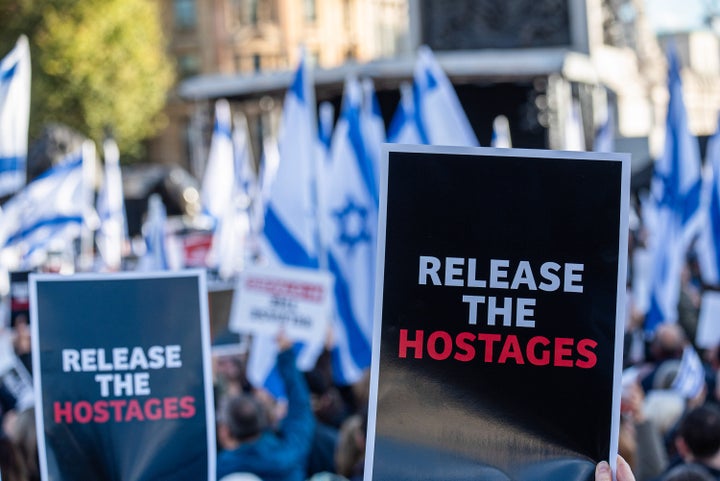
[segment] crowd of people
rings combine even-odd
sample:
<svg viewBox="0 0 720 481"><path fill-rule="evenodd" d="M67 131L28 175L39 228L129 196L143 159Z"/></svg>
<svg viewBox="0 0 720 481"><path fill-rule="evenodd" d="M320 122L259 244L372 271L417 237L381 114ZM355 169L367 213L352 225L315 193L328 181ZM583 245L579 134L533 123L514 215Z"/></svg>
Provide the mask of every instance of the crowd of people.
<svg viewBox="0 0 720 481"><path fill-rule="evenodd" d="M280 350L277 367L285 385L286 399L277 400L266 391L250 385L246 377L246 353L222 354L213 357L213 378L215 389L218 481L358 481L363 479L369 395L369 373L354 385L340 386L334 383L330 350L322 354L313 370L304 373L297 369L291 341L281 334L277 340ZM720 480L720 348L704 349L694 344L702 287L692 260L689 256L683 280L678 322L661 323L650 338L643 330L643 316L633 312L631 301L626 326L624 362L617 481L693 481ZM16 409L16 400L6 387L0 383L0 413L2 420L0 439L0 471L4 481L40 481L34 409ZM676 388L675 382L681 369L683 356L689 346L694 348L702 360L704 373L701 386L690 394ZM16 320L13 329L14 351L30 371L30 334L26 320ZM609 465L598 463L595 475L597 481L609 481Z"/></svg>

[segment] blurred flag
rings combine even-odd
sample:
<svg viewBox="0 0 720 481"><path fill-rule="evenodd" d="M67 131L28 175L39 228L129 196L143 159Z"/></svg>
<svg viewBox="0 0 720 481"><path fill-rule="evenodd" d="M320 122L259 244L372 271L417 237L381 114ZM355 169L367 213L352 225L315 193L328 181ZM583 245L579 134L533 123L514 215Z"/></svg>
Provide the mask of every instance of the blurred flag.
<svg viewBox="0 0 720 481"><path fill-rule="evenodd" d="M693 347L689 345L684 348L678 371L675 378L670 388L683 395L687 399L692 399L697 397L705 387L705 371L701 359Z"/></svg>
<svg viewBox="0 0 720 481"><path fill-rule="evenodd" d="M511 148L512 145L509 126L509 122L506 116L502 115L495 116L493 123L493 130L491 140L491 146L499 148Z"/></svg>
<svg viewBox="0 0 720 481"><path fill-rule="evenodd" d="M22 259L22 268L32 268L44 261L43 252L54 242L70 242L81 234L85 211L85 190L82 171L83 157L82 148L66 157L60 164L49 169L32 181L5 203L0 219L0 248L13 248Z"/></svg>
<svg viewBox="0 0 720 481"><path fill-rule="evenodd" d="M119 151L116 143L113 139L109 138L103 142L104 162L104 174L103 183L97 199L97 210L100 221L100 227L97 239L98 248L106 268L112 271L120 270L122 258L122 249L127 236L127 228L121 170L119 160Z"/></svg>
<svg viewBox="0 0 720 481"><path fill-rule="evenodd" d="M361 133L365 147L366 155L370 161L368 169L372 170L371 176L378 180L379 176L380 154L381 144L387 141L384 122L372 80L367 78L362 80L361 84L362 88L362 102L360 112L360 121ZM371 194L379 206L379 194L376 187Z"/></svg>
<svg viewBox="0 0 720 481"><path fill-rule="evenodd" d="M303 57L296 71L293 82L285 98L278 143L279 164L270 188L264 216L264 246L263 253L274 262L293 266L318 267L317 225L315 221L314 176L318 137L316 133L316 116L313 86Z"/></svg>
<svg viewBox="0 0 720 481"><path fill-rule="evenodd" d="M256 188L256 180L251 164L251 154L246 121L244 116L237 115L232 135L233 159L232 173L234 177L230 198L222 211L222 217L218 218L212 241L212 246L208 256L208 265L217 269L221 278L228 279L238 274L244 266L246 250L251 230L250 213L250 207Z"/></svg>
<svg viewBox="0 0 720 481"><path fill-rule="evenodd" d="M235 179L230 105L227 100L221 99L215 102L215 122L210 146L210 150L201 188L201 200L204 211L216 221L222 217L225 209L230 203Z"/></svg>
<svg viewBox="0 0 720 481"><path fill-rule="evenodd" d="M168 251L166 226L167 222L167 218L166 209L159 194L152 194L148 201L148 209L146 219L142 227L142 233L145 241L146 251L139 261L137 269L141 271L168 270L170 266Z"/></svg>
<svg viewBox="0 0 720 481"><path fill-rule="evenodd" d="M598 152L614 152L614 117L610 108L608 107L606 111L606 115L604 120L596 132L595 135L593 147L593 151Z"/></svg>
<svg viewBox="0 0 720 481"><path fill-rule="evenodd" d="M421 46L418 51L418 59L415 66L413 87L414 91L415 110L419 117L420 136L424 143L434 145L479 146L478 142L474 132L451 83L436 60L430 48L426 46Z"/></svg>
<svg viewBox="0 0 720 481"><path fill-rule="evenodd" d="M389 143L408 144L426 144L427 140L421 136L421 130L418 116L415 110L415 103L412 85L403 82L400 86L400 99L397 107L389 126L387 137Z"/></svg>
<svg viewBox="0 0 720 481"><path fill-rule="evenodd" d="M705 216L705 220L702 225L695 246L698 257L698 261L703 283L716 286L720 285L720 119L716 133L708 141L706 152L706 164L709 168L710 172L704 184L702 211Z"/></svg>
<svg viewBox="0 0 720 481"><path fill-rule="evenodd" d="M319 106L318 119L319 125L318 134L321 146L324 150L329 151L331 143L332 134L334 126L334 120L335 110L333 104L327 101L323 101Z"/></svg>
<svg viewBox="0 0 720 481"><path fill-rule="evenodd" d="M326 165L322 189L325 202L320 220L323 231L323 238L327 244L328 268L335 277L335 291L336 317L333 325L336 344L333 354L333 372L339 384L349 384L355 382L362 376L363 370L370 366L376 247L377 202L375 197L378 188L366 139L363 134L362 91L357 79L351 78L346 81L341 114L333 135L330 160Z"/></svg>
<svg viewBox="0 0 720 481"><path fill-rule="evenodd" d="M264 183L270 181L264 213L264 223L261 250L264 257L269 264L315 268L319 267L319 237L316 220L315 173L318 148L317 121L313 83L303 54L285 98L278 142L278 162L274 176L273 153L271 148L265 159ZM248 380L255 386L263 385L272 391L277 388L277 378L273 373L277 350L274 339L255 335L248 360ZM317 345L304 347L298 358L298 367L304 371L313 368L322 348L323 340L319 340Z"/></svg>
<svg viewBox="0 0 720 481"><path fill-rule="evenodd" d="M653 271L650 290L650 304L646 317L645 332L653 332L656 326L663 321L673 322L677 320L677 307L680 293L681 273L689 240L697 224L700 200L701 174L698 142L689 132L686 113L683 101L679 65L675 54L671 49L668 54L668 82L669 100L666 123L665 146L661 157L656 160L651 188L656 207L656 232L652 234L652 265Z"/></svg>
<svg viewBox="0 0 720 481"><path fill-rule="evenodd" d="M585 138L580 103L574 99L572 101L570 110L565 118L563 149L571 151L585 151Z"/></svg>
<svg viewBox="0 0 720 481"><path fill-rule="evenodd" d="M23 35L18 40L15 46L0 62L0 196L6 196L19 190L26 182L26 163L27 157L31 76L30 51L27 37Z"/></svg>

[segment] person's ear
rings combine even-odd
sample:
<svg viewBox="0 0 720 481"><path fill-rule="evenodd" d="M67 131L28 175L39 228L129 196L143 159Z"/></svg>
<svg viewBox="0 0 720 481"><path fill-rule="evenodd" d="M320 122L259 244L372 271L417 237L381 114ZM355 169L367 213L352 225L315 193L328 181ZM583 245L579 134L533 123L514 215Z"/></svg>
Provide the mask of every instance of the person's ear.
<svg viewBox="0 0 720 481"><path fill-rule="evenodd" d="M685 441L680 435L675 438L675 446L681 458L686 461L692 461L693 456Z"/></svg>

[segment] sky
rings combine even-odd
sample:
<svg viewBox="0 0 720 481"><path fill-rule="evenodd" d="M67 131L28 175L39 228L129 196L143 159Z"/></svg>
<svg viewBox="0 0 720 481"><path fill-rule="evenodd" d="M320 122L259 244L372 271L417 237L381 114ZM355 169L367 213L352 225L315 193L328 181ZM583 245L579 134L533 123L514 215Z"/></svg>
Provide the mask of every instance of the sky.
<svg viewBox="0 0 720 481"><path fill-rule="evenodd" d="M651 24L657 33L663 33L692 30L704 26L704 15L711 5L718 7L718 0L645 0L646 12Z"/></svg>

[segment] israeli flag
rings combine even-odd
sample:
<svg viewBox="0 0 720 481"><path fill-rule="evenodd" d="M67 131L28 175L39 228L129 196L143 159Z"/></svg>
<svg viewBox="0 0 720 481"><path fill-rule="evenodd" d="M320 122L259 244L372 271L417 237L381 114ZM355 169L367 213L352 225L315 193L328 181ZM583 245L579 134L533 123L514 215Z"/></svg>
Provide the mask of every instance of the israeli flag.
<svg viewBox="0 0 720 481"><path fill-rule="evenodd" d="M416 105L412 85L403 82L400 86L400 100L388 128L387 139L389 143L408 144L427 144L427 139L420 133L425 131L421 126L419 117L415 109Z"/></svg>
<svg viewBox="0 0 720 481"><path fill-rule="evenodd" d="M60 164L49 169L28 184L5 204L0 219L0 249L13 249L22 259L22 265L27 268L34 268L45 259L42 255L51 244L57 242L69 242L80 236L84 221L86 191L83 181L83 153L82 149L67 156Z"/></svg>
<svg viewBox="0 0 720 481"><path fill-rule="evenodd" d="M119 151L116 143L113 139L109 138L103 142L104 162L104 170L103 183L97 199L96 207L100 221L100 228L96 240L105 268L112 271L120 270L121 266L123 246L127 237L127 227L121 170L119 160Z"/></svg>
<svg viewBox="0 0 720 481"><path fill-rule="evenodd" d="M315 219L315 165L317 141L317 124L313 86L303 57L295 73L293 82L285 98L278 143L279 164L270 188L264 216L263 252L268 259L280 264L305 267L318 267L319 257L317 226Z"/></svg>
<svg viewBox="0 0 720 481"><path fill-rule="evenodd" d="M660 322L676 322L681 279L681 272L689 242L698 225L701 188L701 172L698 142L689 132L687 116L683 101L679 63L672 49L668 54L669 71L668 76L669 106L667 111L665 145L662 155L655 163L651 188L656 207L656 232L652 234L653 240L652 250L653 268L650 291L650 303L646 318L645 331L651 333Z"/></svg>
<svg viewBox="0 0 720 481"><path fill-rule="evenodd" d="M421 46L418 51L418 57L414 72L414 97L416 114L419 118L420 136L424 144L437 145L473 146L480 145L451 83L435 58L430 48L426 46Z"/></svg>
<svg viewBox="0 0 720 481"><path fill-rule="evenodd" d="M28 140L31 76L30 51L27 37L23 35L18 40L15 46L0 62L0 196L5 196L16 192L26 184L26 167Z"/></svg>
<svg viewBox="0 0 720 481"><path fill-rule="evenodd" d="M703 282L709 285L720 286L720 122L717 131L708 141L706 153L706 166L709 166L710 172L704 185L702 211L705 217L695 245L695 250L698 256L698 261Z"/></svg>
<svg viewBox="0 0 720 481"><path fill-rule="evenodd" d="M248 138L247 125L244 115L237 115L232 137L233 142L234 158L233 168L234 180L230 200L224 208L222 217L218 219L208 257L208 265L217 269L221 278L228 279L238 274L244 267L246 255L246 250L251 234L250 206L256 189L256 180L251 165L251 152Z"/></svg>
<svg viewBox="0 0 720 481"><path fill-rule="evenodd" d="M334 131L330 159L323 177L326 181L322 188L325 201L320 224L323 229L323 238L327 243L328 266L335 279L335 290L336 316L333 326L337 344L333 354L333 372L339 384L349 384L357 381L370 364L377 229L378 205L375 198L378 188L378 181L374 174L369 144L374 142L363 135L363 92L361 86L355 78L346 81L341 115Z"/></svg>
<svg viewBox="0 0 720 481"><path fill-rule="evenodd" d="M498 148L511 148L512 145L509 126L509 122L506 116L502 115L495 116L493 123L493 130L491 140L491 146Z"/></svg>
<svg viewBox="0 0 720 481"><path fill-rule="evenodd" d="M316 219L316 191L315 178L318 147L317 118L314 95L314 87L303 55L285 98L278 142L277 166L268 165L264 175L273 183L269 186L264 213L264 226L260 244L263 256L268 264L319 268L319 236ZM255 336L250 350L247 373L249 382L257 386L263 385L278 395L277 377L272 374L275 364L277 350L274 339L263 336ZM301 370L311 370L322 350L323 339L314 344L301 347L297 363ZM273 162L272 151L266 161Z"/></svg>
<svg viewBox="0 0 720 481"><path fill-rule="evenodd" d="M148 201L148 208L146 220L142 227L142 232L145 243L146 251L138 263L137 270L142 271L151 271L166 270L170 269L170 262L168 253L167 234L167 215L165 206L159 194L152 194Z"/></svg>
<svg viewBox="0 0 720 481"><path fill-rule="evenodd" d="M221 99L215 102L215 119L208 160L201 187L201 202L205 213L212 217L214 221L218 221L224 214L224 210L231 202L232 194L235 181L234 160L230 106L227 100Z"/></svg>

